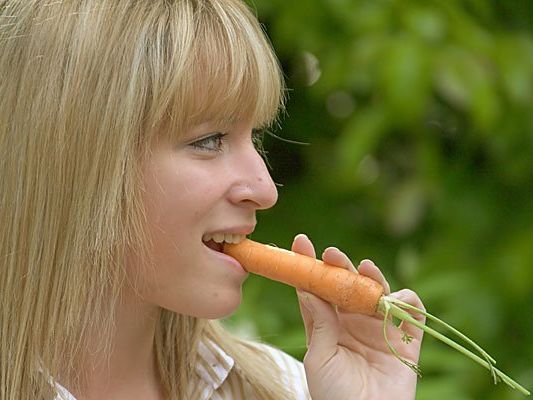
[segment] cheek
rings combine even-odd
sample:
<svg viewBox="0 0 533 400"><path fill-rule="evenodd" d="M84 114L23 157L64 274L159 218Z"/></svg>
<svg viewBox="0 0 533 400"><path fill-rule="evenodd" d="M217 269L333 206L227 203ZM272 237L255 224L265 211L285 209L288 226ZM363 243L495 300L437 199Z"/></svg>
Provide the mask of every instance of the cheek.
<svg viewBox="0 0 533 400"><path fill-rule="evenodd" d="M179 168L178 167L159 169L150 173L145 181L145 187L144 204L148 223L164 229L164 225L190 223L192 217L196 217L205 212L218 199L223 195L223 180L206 170L192 167Z"/></svg>

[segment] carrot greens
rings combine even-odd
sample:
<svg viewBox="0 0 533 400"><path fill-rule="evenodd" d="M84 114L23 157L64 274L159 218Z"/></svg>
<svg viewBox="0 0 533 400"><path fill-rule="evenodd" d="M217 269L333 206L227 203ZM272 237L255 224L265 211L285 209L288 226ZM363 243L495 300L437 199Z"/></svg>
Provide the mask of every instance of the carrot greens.
<svg viewBox="0 0 533 400"><path fill-rule="evenodd" d="M383 330L384 338L392 354L415 372L418 376L422 376L419 366L415 363L401 356L390 342L387 335L388 325L393 317L401 321L404 321L413 325L465 355L489 370L496 384L501 381L525 395L530 395L529 391L494 366L496 362L491 356L472 340L462 333L442 320L423 310L390 296L382 296L379 302L378 308L378 312L384 316ZM423 315L429 320L446 329L472 347L479 355L476 354L462 345L414 318L410 313L417 313ZM402 340L408 344L412 339L411 336L404 332Z"/></svg>

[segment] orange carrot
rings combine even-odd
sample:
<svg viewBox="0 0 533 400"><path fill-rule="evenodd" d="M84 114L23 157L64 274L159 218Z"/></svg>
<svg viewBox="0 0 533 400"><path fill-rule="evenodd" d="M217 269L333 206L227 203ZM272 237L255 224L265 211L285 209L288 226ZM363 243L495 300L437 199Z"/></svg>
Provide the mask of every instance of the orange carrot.
<svg viewBox="0 0 533 400"><path fill-rule="evenodd" d="M354 272L335 266L330 265L311 257L245 239L240 244L233 244L225 243L223 252L238 260L245 270L271 279L285 283L312 293L323 299L348 311L371 315L375 315L378 310L378 305L384 291L382 286L372 279Z"/></svg>
<svg viewBox="0 0 533 400"><path fill-rule="evenodd" d="M345 269L327 264L311 257L245 239L239 244L224 244L223 252L237 259L247 271L308 291L348 311L360 313L372 316L378 314L383 316L383 333L384 339L392 354L421 377L421 371L417 364L403 357L394 347L387 337L387 327L392 317L415 326L467 356L490 371L496 383L501 380L511 387L526 395L530 395L529 391L494 366L495 360L477 344L458 330L424 310L413 306L396 298L384 295L384 289L380 284L367 277ZM472 346L479 355L466 348L457 342L415 319L412 314L421 314L441 326ZM409 344L413 338L404 331L402 340Z"/></svg>

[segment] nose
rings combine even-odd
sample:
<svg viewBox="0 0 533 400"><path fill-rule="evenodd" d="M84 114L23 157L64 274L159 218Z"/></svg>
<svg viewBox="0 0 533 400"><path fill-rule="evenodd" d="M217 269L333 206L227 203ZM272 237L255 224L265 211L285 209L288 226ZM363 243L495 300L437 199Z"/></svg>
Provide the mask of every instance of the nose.
<svg viewBox="0 0 533 400"><path fill-rule="evenodd" d="M252 147L239 156L239 159L232 169L235 178L234 183L231 187L229 193L229 198L232 203L240 205L244 205L259 210L271 208L277 202L278 194L276 186L272 179L264 161L260 154Z"/></svg>

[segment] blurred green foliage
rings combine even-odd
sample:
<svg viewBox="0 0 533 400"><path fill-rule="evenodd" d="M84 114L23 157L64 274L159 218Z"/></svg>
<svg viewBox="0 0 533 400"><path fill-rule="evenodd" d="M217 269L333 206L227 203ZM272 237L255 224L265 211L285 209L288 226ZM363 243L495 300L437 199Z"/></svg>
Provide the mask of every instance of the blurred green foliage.
<svg viewBox="0 0 533 400"><path fill-rule="evenodd" d="M335 245L349 254L355 262L369 257L379 265L395 289L410 287L418 292L429 311L467 333L497 358L500 368L531 390L533 386L533 312L528 307L533 291L533 1L463 0L432 1L410 0L257 0L254 4L281 60L290 89L287 113L277 134L286 139L308 143L304 145L266 138L273 178L280 184L278 206L260 214L255 239L289 248L294 235L303 231L314 241L319 256L325 247ZM271 342L301 359L305 351L304 333L293 289L252 276L245 285L243 306L227 323L236 331ZM522 396L503 385L494 387L487 371L428 336L423 345L421 364L425 377L419 382L418 400L518 399Z"/></svg>

